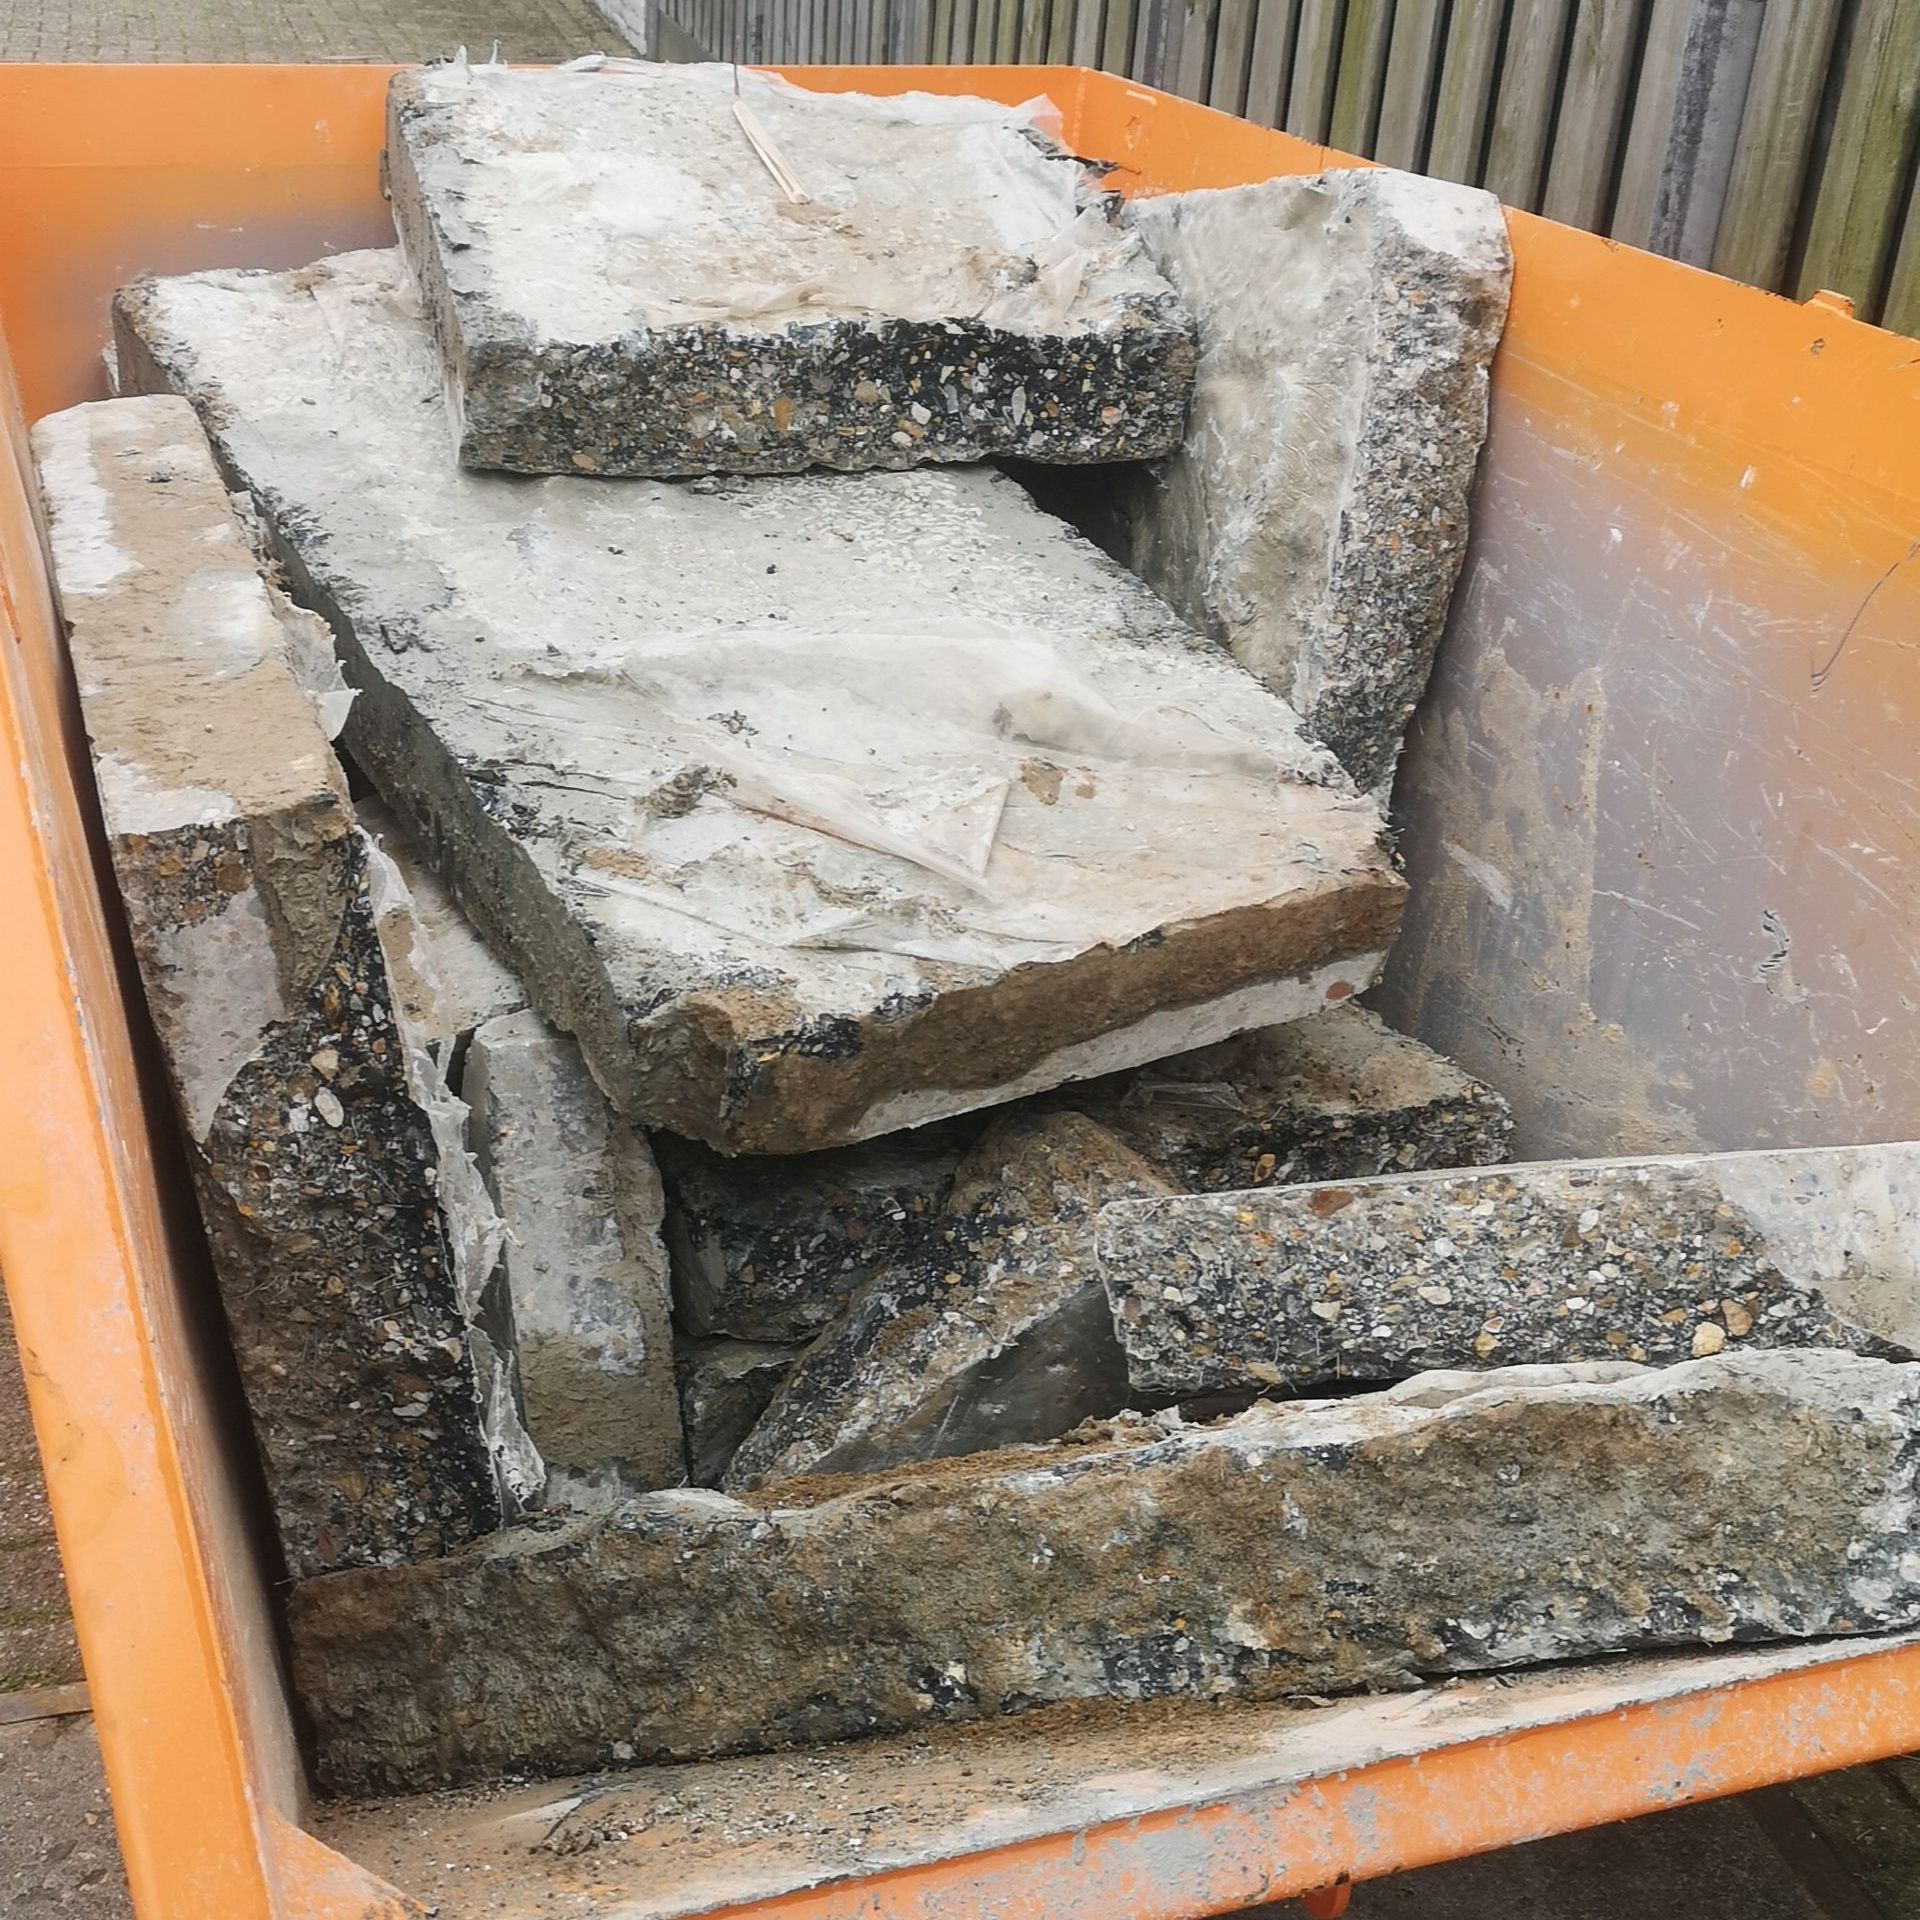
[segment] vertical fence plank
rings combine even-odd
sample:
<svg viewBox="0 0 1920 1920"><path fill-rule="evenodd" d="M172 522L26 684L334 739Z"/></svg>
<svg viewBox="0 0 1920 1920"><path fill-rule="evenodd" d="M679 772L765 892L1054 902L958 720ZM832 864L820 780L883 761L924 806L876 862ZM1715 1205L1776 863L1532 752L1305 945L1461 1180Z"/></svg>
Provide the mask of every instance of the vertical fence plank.
<svg viewBox="0 0 1920 1920"><path fill-rule="evenodd" d="M1021 0L1020 32L1015 56L1021 64L1031 65L1044 60L1049 20L1048 0Z"/></svg>
<svg viewBox="0 0 1920 1920"><path fill-rule="evenodd" d="M1287 130L1305 139L1322 143L1327 139L1346 0L1302 0L1285 124Z"/></svg>
<svg viewBox="0 0 1920 1920"><path fill-rule="evenodd" d="M1213 58L1206 102L1225 112L1240 114L1244 106L1253 37L1256 0L1218 0Z"/></svg>
<svg viewBox="0 0 1920 1920"><path fill-rule="evenodd" d="M1424 167L1433 99L1439 72L1446 13L1445 0L1397 0L1372 156L1387 165L1414 170Z"/></svg>
<svg viewBox="0 0 1920 1920"><path fill-rule="evenodd" d="M1541 210L1549 217L1598 231L1608 219L1625 127L1635 53L1647 0L1576 0L1559 116L1554 135Z"/></svg>
<svg viewBox="0 0 1920 1920"><path fill-rule="evenodd" d="M1798 283L1801 298L1825 286L1850 295L1866 318L1873 310L1897 244L1916 133L1920 128L1920 0L1862 0L1825 163L1822 169Z"/></svg>
<svg viewBox="0 0 1920 1920"><path fill-rule="evenodd" d="M1125 74L1132 72L1131 60L1136 20L1137 0L1107 0L1102 36L1101 69L1112 73Z"/></svg>
<svg viewBox="0 0 1920 1920"><path fill-rule="evenodd" d="M977 0L973 16L971 42L968 56L971 64L990 62L993 56L996 12L995 0Z"/></svg>
<svg viewBox="0 0 1920 1920"><path fill-rule="evenodd" d="M995 30L993 59L1000 64L1011 64L1017 60L1023 9L1032 0L1000 0Z"/></svg>
<svg viewBox="0 0 1920 1920"><path fill-rule="evenodd" d="M1393 0L1349 0L1338 58L1335 89L1328 131L1329 143L1345 152L1364 155L1372 154L1379 123L1386 64L1396 7Z"/></svg>
<svg viewBox="0 0 1920 1920"><path fill-rule="evenodd" d="M1903 237L1897 253L1886 304L1880 323L1891 330L1911 335L1920 335L1920 180L1916 180L1908 205Z"/></svg>
<svg viewBox="0 0 1920 1920"><path fill-rule="evenodd" d="M1297 26L1299 0L1258 0L1244 111L1249 119L1270 127L1279 127L1284 120Z"/></svg>
<svg viewBox="0 0 1920 1920"><path fill-rule="evenodd" d="M1104 10L1099 0L1076 0L1073 35L1069 57L1074 65L1086 68L1097 68L1101 62L1103 42Z"/></svg>
<svg viewBox="0 0 1920 1920"><path fill-rule="evenodd" d="M1729 189L1712 263L1716 271L1769 287L1780 285L1786 273L1840 15L1840 0L1770 0L1756 57Z"/></svg>
<svg viewBox="0 0 1920 1920"><path fill-rule="evenodd" d="M1661 186L1693 13L1700 0L1652 0L1640 73L1631 110L1619 186L1610 228L1612 236L1643 247L1650 237Z"/></svg>
<svg viewBox="0 0 1920 1920"><path fill-rule="evenodd" d="M1505 203L1532 211L1539 207L1572 0L1515 0L1495 100L1484 185Z"/></svg>
<svg viewBox="0 0 1920 1920"><path fill-rule="evenodd" d="M1454 0L1435 108L1426 170L1440 177L1468 184L1479 183L1506 0Z"/></svg>
<svg viewBox="0 0 1920 1920"><path fill-rule="evenodd" d="M1051 64L1070 64L1075 31L1074 0L1051 0L1044 58Z"/></svg>
<svg viewBox="0 0 1920 1920"><path fill-rule="evenodd" d="M1205 102L1207 96L1217 12L1216 0L1182 0L1182 10L1180 51L1172 82L1173 90L1188 99Z"/></svg>

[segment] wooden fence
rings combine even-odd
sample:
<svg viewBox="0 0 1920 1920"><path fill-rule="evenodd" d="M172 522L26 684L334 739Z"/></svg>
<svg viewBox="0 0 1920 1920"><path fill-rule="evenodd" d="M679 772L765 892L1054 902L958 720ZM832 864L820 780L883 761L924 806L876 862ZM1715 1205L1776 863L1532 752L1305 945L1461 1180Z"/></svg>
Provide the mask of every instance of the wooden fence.
<svg viewBox="0 0 1920 1920"><path fill-rule="evenodd" d="M1861 317L1920 334L1920 0L661 0L649 8L650 44L660 56L774 63L1065 63L1103 68L1344 150L1490 188L1505 201L1801 298L1823 288L1847 294Z"/></svg>

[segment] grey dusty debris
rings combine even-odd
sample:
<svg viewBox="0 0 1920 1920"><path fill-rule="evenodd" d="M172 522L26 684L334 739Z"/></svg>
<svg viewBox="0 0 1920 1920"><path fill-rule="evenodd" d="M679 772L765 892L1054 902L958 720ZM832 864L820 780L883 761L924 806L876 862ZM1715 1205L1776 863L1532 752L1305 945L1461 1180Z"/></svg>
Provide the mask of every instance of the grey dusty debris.
<svg viewBox="0 0 1920 1920"><path fill-rule="evenodd" d="M387 166L396 225L441 340L465 464L519 471L654 476L900 467L1005 454L1072 463L1150 457L1178 444L1195 367L1191 323L1081 164L1042 133L1033 110L972 99L814 92L732 67L664 65L537 73L457 62L401 74L391 85ZM741 111L804 181L805 201L790 200L750 144Z"/></svg>
<svg viewBox="0 0 1920 1920"><path fill-rule="evenodd" d="M1350 1003L1305 1020L1262 1029L1063 1092L1059 1096L1109 1127L1183 1191L1242 1189L1442 1167L1494 1164L1506 1159L1513 1121L1501 1096L1422 1043L1392 1030L1369 1010Z"/></svg>
<svg viewBox="0 0 1920 1920"><path fill-rule="evenodd" d="M1182 449L1154 473L1129 484L1125 515L1135 568L1288 700L1366 791L1388 790L1404 731L1427 681L1467 542L1471 488L1486 424L1490 363L1504 326L1512 262L1498 201L1476 188L1370 168L1135 201L1134 224L1198 321L1201 355L1192 411Z"/></svg>
<svg viewBox="0 0 1920 1920"><path fill-rule="evenodd" d="M971 1457L814 1489L809 1504L760 1506L694 1490L640 1499L611 1515L518 1528L438 1563L307 1581L291 1597L294 1674L315 1732L320 1779L336 1792L424 1788L505 1768L554 1771L800 1745L1074 1699L1338 1694L1439 1676L1654 1648L1878 1631L1920 1623L1920 1556L1914 1546L1920 1369L1834 1352L1737 1353L1660 1370L1596 1365L1417 1380L1389 1393L1318 1404L1262 1405L1210 1428L1134 1418L1081 1443Z"/></svg>
<svg viewBox="0 0 1920 1920"><path fill-rule="evenodd" d="M1023 1113L991 1126L960 1167L944 1221L915 1254L876 1277L836 1324L809 1347L733 1460L724 1484L747 1488L804 1474L863 1472L1020 1442L1050 1440L1124 1407L1129 1387L1090 1239L1094 1216L1104 1201L1169 1191L1149 1166L1113 1135L1078 1113Z"/></svg>
<svg viewBox="0 0 1920 1920"><path fill-rule="evenodd" d="M733 1159L663 1133L655 1142L669 1197L667 1233L681 1323L696 1334L722 1333L749 1340L806 1341L824 1329L868 1280L892 1266L915 1246L944 1203L973 1127L947 1122L813 1154Z"/></svg>
<svg viewBox="0 0 1920 1920"><path fill-rule="evenodd" d="M297 1574L439 1554L512 1516L495 1475L521 1456L506 1364L470 1320L478 1281L461 1269L486 1220L442 1217L443 1185L461 1185L436 1136L449 1121L399 1025L383 941L401 914L369 841L356 830L343 776L291 663L303 620L262 581L191 408L174 399L116 400L48 416L33 430L60 602L66 622L108 839L150 1010L178 1105L203 1220L288 1563Z"/></svg>
<svg viewBox="0 0 1920 1920"><path fill-rule="evenodd" d="M472 1037L463 1078L475 1150L505 1227L502 1267L516 1332L527 1426L547 1465L547 1504L604 1505L627 1493L680 1485L686 1474L672 1346L670 1287L661 1227L663 1190L646 1141L611 1112L571 1041L529 1010L488 1021Z"/></svg>
<svg viewBox="0 0 1920 1920"><path fill-rule="evenodd" d="M792 1344L713 1337L680 1340L677 1361L690 1482L699 1487L716 1487L739 1446L763 1412L802 1349Z"/></svg>
<svg viewBox="0 0 1920 1920"><path fill-rule="evenodd" d="M1557 1163L1115 1205L1099 1221L1098 1252L1135 1387L1181 1395L1229 1387L1398 1378L1423 1369L1608 1358L1662 1364L1739 1347L1840 1348L1900 1359L1920 1344L1920 1146L1905 1145Z"/></svg>
<svg viewBox="0 0 1920 1920"><path fill-rule="evenodd" d="M1280 702L1008 480L979 468L670 485L460 474L437 445L438 359L394 254L344 255L294 274L225 271L138 285L117 302L123 379L188 392L284 550L290 579L330 620L356 688L344 741L550 1020L577 1036L596 1080L629 1116L733 1152L801 1152L908 1127L1316 1011L1372 980L1405 891L1380 840L1381 820Z"/></svg>

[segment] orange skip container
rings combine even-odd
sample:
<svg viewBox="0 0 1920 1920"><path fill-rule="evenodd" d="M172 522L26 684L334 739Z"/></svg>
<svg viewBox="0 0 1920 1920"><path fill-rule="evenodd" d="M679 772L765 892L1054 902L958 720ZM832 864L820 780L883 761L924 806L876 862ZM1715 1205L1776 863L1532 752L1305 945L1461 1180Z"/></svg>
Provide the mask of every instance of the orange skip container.
<svg viewBox="0 0 1920 1920"><path fill-rule="evenodd" d="M297 263L392 236L377 177L387 68L0 66L0 405L8 445L0 480L0 1248L132 1889L142 1920L361 1920L410 1910L390 1886L312 1836L304 1780L248 1514L246 1461L203 1322L192 1204L177 1175L169 1109L143 1077L138 996L117 941L87 766L29 483L24 422L106 391L100 359L110 292L139 271ZM751 1902L788 1920L1095 1915L1170 1920L1318 1890L1317 1910L1337 1911L1343 1882L1920 1747L1920 1645L1886 1641L1797 1652L1692 1656L1651 1687L1595 1666L1575 1686L1518 1685L1449 1732L1442 1716L1391 1751L1341 1743L1216 1794L974 1842ZM1514 290L1481 488L1548 443L1699 547L1742 549L1746 604L1824 608L1852 646L1879 649L1908 675L1920 607L1920 347L1817 304L1797 306L1533 217L1513 213ZM1076 150L1109 162L1127 192L1228 184L1358 162L1105 75L1066 69L797 70L808 87L1051 96ZM1636 581L1657 622L1664 604L1699 587L1675 566ZM1908 822L1890 848L1904 889L1920 877L1920 833ZM1532 530L1551 549L1557 501L1540 497ZM1448 649L1470 644L1475 607L1457 605Z"/></svg>

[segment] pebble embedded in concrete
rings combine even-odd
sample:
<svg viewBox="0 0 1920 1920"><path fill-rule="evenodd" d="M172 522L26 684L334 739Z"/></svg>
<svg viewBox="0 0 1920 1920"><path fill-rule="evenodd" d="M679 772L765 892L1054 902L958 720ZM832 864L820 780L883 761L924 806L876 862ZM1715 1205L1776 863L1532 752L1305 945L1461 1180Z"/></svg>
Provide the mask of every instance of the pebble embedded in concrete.
<svg viewBox="0 0 1920 1920"><path fill-rule="evenodd" d="M662 477L900 467L1011 455L1072 463L1152 458L1178 444L1194 373L1190 321L1086 167L1044 134L1033 110L978 99L821 93L738 67L666 64L555 72L453 62L399 74L390 90L388 160L395 224L444 343L463 462L524 472ZM789 200L750 145L742 114L803 177L805 201Z"/></svg>
<svg viewBox="0 0 1920 1920"><path fill-rule="evenodd" d="M1738 1349L1837 1348L1902 1359L1920 1343L1920 1146L1904 1144L1613 1161L1560 1162L1115 1205L1099 1221L1098 1252L1134 1387L1165 1394L1397 1379L1424 1369L1612 1359L1661 1364Z"/></svg>

